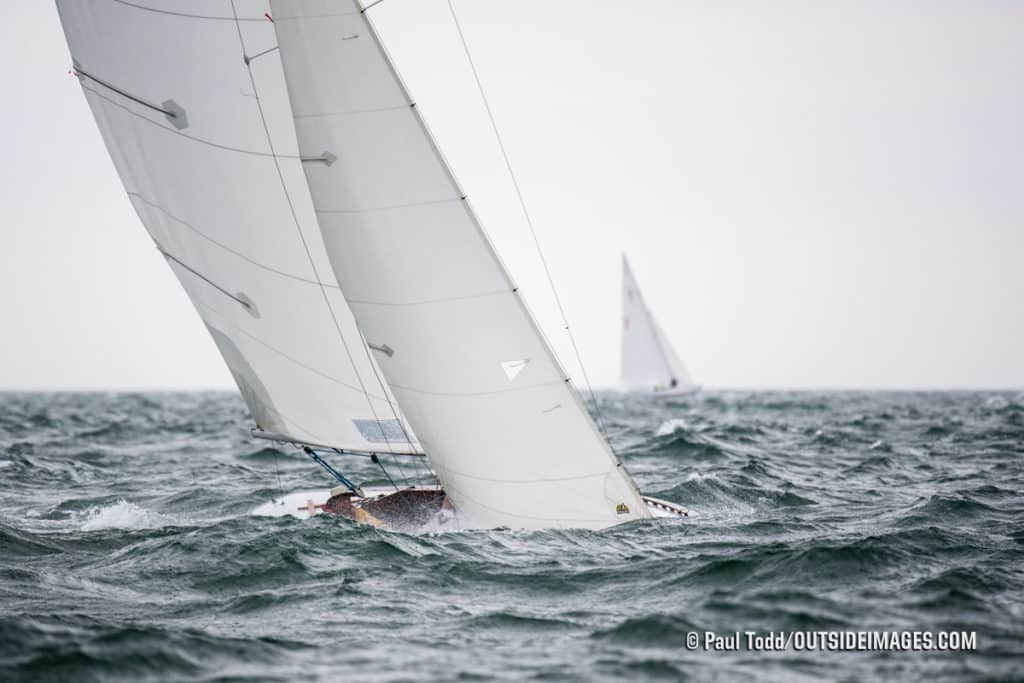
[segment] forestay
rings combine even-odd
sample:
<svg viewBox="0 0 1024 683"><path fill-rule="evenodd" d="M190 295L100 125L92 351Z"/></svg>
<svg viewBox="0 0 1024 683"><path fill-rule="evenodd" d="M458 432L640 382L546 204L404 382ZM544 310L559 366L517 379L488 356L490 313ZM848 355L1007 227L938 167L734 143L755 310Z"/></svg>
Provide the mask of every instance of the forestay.
<svg viewBox="0 0 1024 683"><path fill-rule="evenodd" d="M328 262L300 160L273 27L266 2L239 1L231 2L168 0L58 0L58 6L77 74L116 168L136 211L194 304L229 367L259 428L299 441L378 452L418 451L366 350ZM323 167L330 159L306 161Z"/></svg>
<svg viewBox="0 0 1024 683"><path fill-rule="evenodd" d="M623 254L622 265L622 340L621 377L623 388L631 390L656 391L674 390L678 392L697 389L692 379L645 302L627 260Z"/></svg>
<svg viewBox="0 0 1024 683"><path fill-rule="evenodd" d="M405 412L455 508L474 525L523 527L601 527L650 515L632 481L597 430L506 273L392 67L369 20L354 0L310 1L272 0L271 5L302 155L332 154L335 163L304 166L330 260L354 315Z"/></svg>

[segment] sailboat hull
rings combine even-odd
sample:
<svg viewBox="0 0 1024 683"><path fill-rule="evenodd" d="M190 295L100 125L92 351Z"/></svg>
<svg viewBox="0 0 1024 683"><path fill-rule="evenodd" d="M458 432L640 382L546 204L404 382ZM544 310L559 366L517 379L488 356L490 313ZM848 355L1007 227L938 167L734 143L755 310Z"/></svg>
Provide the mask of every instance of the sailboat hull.
<svg viewBox="0 0 1024 683"><path fill-rule="evenodd" d="M655 391L652 395L657 398L668 399L691 395L698 393L703 388L699 385L691 385L693 386L679 387L672 389L668 389L661 391Z"/></svg>
<svg viewBox="0 0 1024 683"><path fill-rule="evenodd" d="M410 487L399 491L389 488L365 488L363 497L355 499L352 509L340 503L345 496L333 496L330 490L301 491L283 495L254 509L252 515L273 517L288 516L304 519L320 514L336 514L366 524L389 530L414 532L425 530L438 531L462 529L455 512L443 502L447 497L439 487ZM688 515L687 511L675 503L648 496L641 496L653 518L682 518Z"/></svg>

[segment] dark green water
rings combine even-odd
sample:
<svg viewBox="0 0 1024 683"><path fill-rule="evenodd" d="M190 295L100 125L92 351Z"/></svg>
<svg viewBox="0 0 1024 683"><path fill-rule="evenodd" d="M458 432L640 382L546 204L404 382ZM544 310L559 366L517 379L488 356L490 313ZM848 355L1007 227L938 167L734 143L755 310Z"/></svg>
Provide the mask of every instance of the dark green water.
<svg viewBox="0 0 1024 683"><path fill-rule="evenodd" d="M272 450L247 438L244 406L231 394L0 394L0 680L581 680L861 681L1024 680L1024 395L987 393L711 393L673 403L605 395L602 409L617 448L644 491L690 507L689 520L637 523L601 532L480 531L414 536L383 532L324 515L306 521L252 517L249 510L284 490L327 487L328 482L300 453ZM966 631L978 634L975 652L706 652L686 649L687 632L762 631ZM369 462L337 462L362 483L386 484Z"/></svg>

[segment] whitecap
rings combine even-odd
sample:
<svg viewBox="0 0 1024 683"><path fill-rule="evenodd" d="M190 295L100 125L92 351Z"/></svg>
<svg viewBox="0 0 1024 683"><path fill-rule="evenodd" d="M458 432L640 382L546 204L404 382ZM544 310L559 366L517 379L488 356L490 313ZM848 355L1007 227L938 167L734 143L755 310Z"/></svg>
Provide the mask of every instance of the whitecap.
<svg viewBox="0 0 1024 683"><path fill-rule="evenodd" d="M688 425L681 419L677 418L673 418L663 423L658 429L655 436L666 436L674 433L678 431L684 431L688 429Z"/></svg>
<svg viewBox="0 0 1024 683"><path fill-rule="evenodd" d="M157 528L171 525L172 521L168 516L143 508L136 504L122 499L110 505L90 508L84 514L84 519L80 528L84 531L91 531L107 529L138 529Z"/></svg>
<svg viewBox="0 0 1024 683"><path fill-rule="evenodd" d="M984 404L987 409L999 411L1007 408L1010 406L1010 402L1003 396L991 396L986 399Z"/></svg>

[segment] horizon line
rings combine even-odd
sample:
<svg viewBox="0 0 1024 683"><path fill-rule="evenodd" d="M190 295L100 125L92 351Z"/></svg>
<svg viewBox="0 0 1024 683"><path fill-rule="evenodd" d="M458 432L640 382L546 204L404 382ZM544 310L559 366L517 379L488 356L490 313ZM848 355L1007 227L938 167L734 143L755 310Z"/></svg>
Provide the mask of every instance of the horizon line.
<svg viewBox="0 0 1024 683"><path fill-rule="evenodd" d="M909 386L779 386L761 385L757 386L725 385L722 386L704 386L695 394L722 392L834 392L838 393L869 392L891 393L902 392L1024 392L1024 386L1007 386L1003 387L962 385L958 386ZM229 386L157 387L148 386L140 387L0 387L0 394L118 393L239 393L238 388ZM638 391L628 391L615 387L593 387L594 392L614 392L628 394L642 394ZM578 393L585 394L584 388L577 387Z"/></svg>

